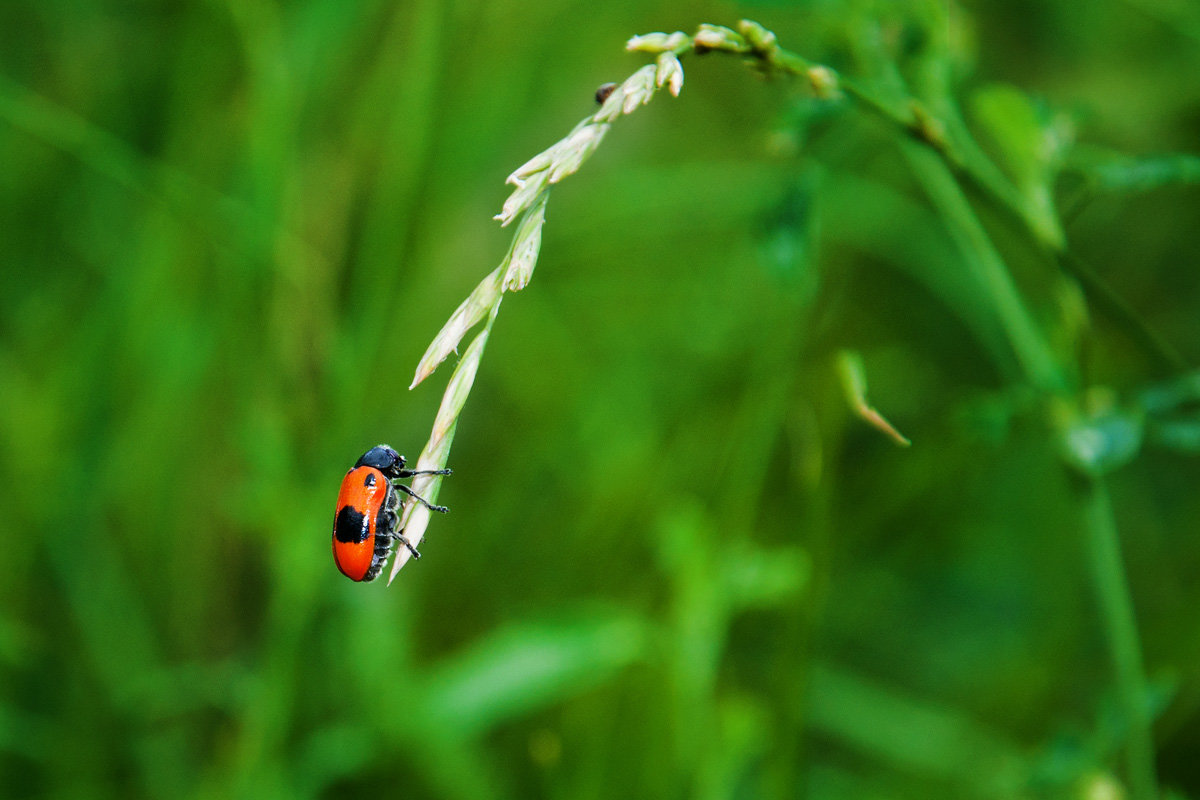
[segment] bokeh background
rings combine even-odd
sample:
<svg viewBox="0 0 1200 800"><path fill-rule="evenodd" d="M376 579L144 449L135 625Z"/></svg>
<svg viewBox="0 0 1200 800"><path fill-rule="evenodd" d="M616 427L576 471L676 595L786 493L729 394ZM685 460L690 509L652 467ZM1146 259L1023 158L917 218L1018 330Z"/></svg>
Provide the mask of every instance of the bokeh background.
<svg viewBox="0 0 1200 800"><path fill-rule="evenodd" d="M31 797L785 798L1118 797L1124 791L1130 726L1091 565L1086 482L1062 457L1069 419L1097 413L1102 464L1140 634L1159 781L1177 797L1200 796L1200 519L1195 383L1156 360L1000 213L967 195L1068 380L1057 398L1030 386L985 291L969 276L970 244L929 195L908 137L846 101L818 102L798 80L767 80L729 56L685 57L685 89L621 120L585 168L553 191L539 268L529 288L505 301L461 422L440 500L452 507L393 586L351 584L331 564L329 533L340 476L367 447L386 441L414 458L426 439L449 369L408 392L415 363L448 314L504 254L510 234L494 223L508 173L594 110L593 90L648 61L622 48L631 34L758 18L789 48L875 86L942 84L995 164L1012 169L1011 114L1028 110L1056 149L1044 178L1072 247L1188 365L1200 360L1200 168L1172 153L1200 152L1200 10L1180 0L1009 2L452 2L8 0L0 5L0 525L0 796ZM861 358L872 403L914 442L905 450L853 414L838 366L842 350Z"/></svg>

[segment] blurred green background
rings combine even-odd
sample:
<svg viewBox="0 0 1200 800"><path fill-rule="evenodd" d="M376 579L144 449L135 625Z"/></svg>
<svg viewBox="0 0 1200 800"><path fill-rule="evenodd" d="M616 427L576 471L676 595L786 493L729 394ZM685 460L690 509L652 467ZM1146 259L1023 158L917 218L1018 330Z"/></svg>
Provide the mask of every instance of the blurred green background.
<svg viewBox="0 0 1200 800"><path fill-rule="evenodd" d="M1055 199L1068 242L1188 364L1200 359L1200 168L1173 153L1200 152L1200 8L1182 0L1102 2L683 2L230 0L198 3L8 0L0 5L0 498L6 539L0 574L0 793L3 797L858 798L1120 797L1131 730L1089 546L1089 489L1104 484L1121 542L1148 683L1131 701L1153 715L1158 780L1178 797L1200 797L1200 507L1196 384L1155 360L984 197L967 197L1067 381L1057 395L1031 383L971 265L979 245L930 190L936 157L848 101L816 102L800 80L766 80L724 55L684 57L685 89L621 120L585 168L553 191L539 268L529 288L505 302L460 425L440 499L452 507L393 586L352 584L336 572L328 548L340 476L367 447L386 441L414 458L426 439L449 369L407 392L415 363L448 314L503 255L510 235L494 223L509 172L594 110L593 89L648 62L622 48L632 34L757 18L790 48L881 90L937 97L961 111L989 159L1023 188ZM836 366L842 349L861 355L872 401L914 444L904 450L852 414ZM1099 448L1102 479L1081 477L1061 456L1072 430Z"/></svg>

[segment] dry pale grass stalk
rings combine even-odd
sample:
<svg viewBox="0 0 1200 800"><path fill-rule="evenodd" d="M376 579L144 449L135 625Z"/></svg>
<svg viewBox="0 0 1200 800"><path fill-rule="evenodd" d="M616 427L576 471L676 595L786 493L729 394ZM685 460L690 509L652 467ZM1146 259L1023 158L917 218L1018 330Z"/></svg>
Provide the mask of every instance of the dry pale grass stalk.
<svg viewBox="0 0 1200 800"><path fill-rule="evenodd" d="M626 49L657 54L656 63L644 66L611 91L597 111L582 121L565 137L518 168L506 180L514 189L495 218L504 226L517 222L510 248L500 265L485 277L447 320L419 362L410 389L420 384L458 347L469 333L483 322L483 327L467 345L449 380L429 439L416 462L415 470L437 470L445 467L457 422L473 383L486 344L505 292L522 290L531 280L539 252L550 187L578 170L599 145L615 120L645 104L665 85L673 96L679 94L685 77L677 55L691 48L692 38L679 32L670 35L657 33L631 38ZM423 538L431 514L427 508L410 500L402 511L401 528L406 539L416 548ZM413 479L413 491L435 502L442 477L422 474ZM389 584L412 556L408 548L400 547L396 551L389 578Z"/></svg>

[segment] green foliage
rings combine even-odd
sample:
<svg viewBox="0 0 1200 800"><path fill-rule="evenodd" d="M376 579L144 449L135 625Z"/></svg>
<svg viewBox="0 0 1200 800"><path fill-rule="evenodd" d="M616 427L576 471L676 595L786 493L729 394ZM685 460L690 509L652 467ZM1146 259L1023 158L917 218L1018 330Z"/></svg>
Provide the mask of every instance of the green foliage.
<svg viewBox="0 0 1200 800"><path fill-rule="evenodd" d="M0 797L1005 798L1200 797L1200 640L1196 635L1200 451L1198 213L1200 17L1177 2L973 4L856 1L711 5L251 2L122 5L16 1L0 5L0 458L7 550L0 576ZM438 429L454 475L439 487L453 513L431 522L421 559L387 586L350 584L333 569L327 544L337 483L357 455L382 440L413 456L426 439L447 386L457 404ZM506 231L489 219L505 206L504 176L567 134L561 161L527 199L540 205ZM608 124L656 81L678 92L574 141L581 117ZM437 372L407 392L414 369L469 358L474 385ZM594 87L633 74L644 88L597 110ZM466 296L455 338L422 364L425 348ZM529 286L497 312L500 291Z"/></svg>

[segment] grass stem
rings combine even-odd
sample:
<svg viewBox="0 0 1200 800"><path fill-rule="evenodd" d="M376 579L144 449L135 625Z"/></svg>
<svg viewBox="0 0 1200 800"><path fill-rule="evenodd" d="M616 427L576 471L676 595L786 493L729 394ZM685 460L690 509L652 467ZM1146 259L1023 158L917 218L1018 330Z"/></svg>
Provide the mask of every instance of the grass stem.
<svg viewBox="0 0 1200 800"><path fill-rule="evenodd" d="M1075 278L1089 299L1166 375L1188 370L1187 362L1146 323L1101 276L1068 246L1061 234L1053 235L1033 217L1017 191L985 164L979 164L973 146L960 152L946 134L945 125L916 100L901 104L886 101L854 80L837 75L827 68L777 46L774 35L768 33L770 46L757 48L751 45L729 51L753 55L766 67L811 81L818 93L829 94L829 81L864 110L903 132L938 155L945 166L962 186L987 200L992 207L1013 222L1037 244L1057 266ZM755 23L742 22L743 31L758 27ZM815 78L825 76L819 87Z"/></svg>
<svg viewBox="0 0 1200 800"><path fill-rule="evenodd" d="M939 159L913 143L905 143L902 149L913 166L913 171L936 207L945 219L951 235L957 243L968 267L988 297L1029 382L1038 389L1050 393L1062 392L1066 387L1067 379L1051 348L1030 311L1025 305L1008 269L949 168Z"/></svg>
<svg viewBox="0 0 1200 800"><path fill-rule="evenodd" d="M1133 800L1155 800L1159 797L1154 759L1154 748L1141 648L1129 586L1121 554L1118 532L1108 491L1102 477L1089 477L1084 508L1084 516L1090 551L1092 579L1111 656L1115 668L1121 705L1129 726L1126 753L1127 778Z"/></svg>

